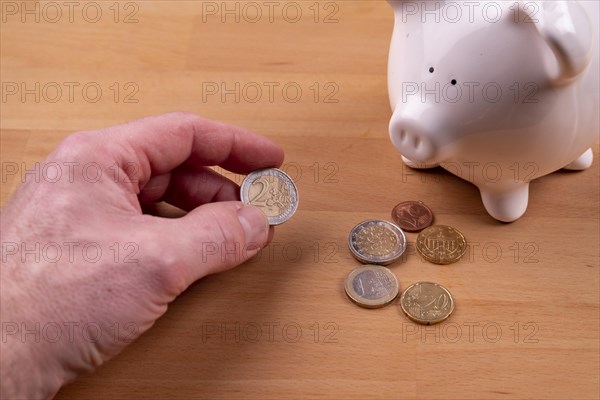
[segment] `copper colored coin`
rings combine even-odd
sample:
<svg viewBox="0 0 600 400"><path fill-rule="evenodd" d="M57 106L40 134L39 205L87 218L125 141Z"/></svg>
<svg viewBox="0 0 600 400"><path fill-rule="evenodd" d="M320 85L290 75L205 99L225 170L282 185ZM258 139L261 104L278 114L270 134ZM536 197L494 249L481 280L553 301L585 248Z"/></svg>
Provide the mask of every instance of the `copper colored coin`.
<svg viewBox="0 0 600 400"><path fill-rule="evenodd" d="M403 230L409 232L418 232L426 228L432 224L433 220L433 214L430 208L420 201L405 201L395 206L392 212L393 221Z"/></svg>

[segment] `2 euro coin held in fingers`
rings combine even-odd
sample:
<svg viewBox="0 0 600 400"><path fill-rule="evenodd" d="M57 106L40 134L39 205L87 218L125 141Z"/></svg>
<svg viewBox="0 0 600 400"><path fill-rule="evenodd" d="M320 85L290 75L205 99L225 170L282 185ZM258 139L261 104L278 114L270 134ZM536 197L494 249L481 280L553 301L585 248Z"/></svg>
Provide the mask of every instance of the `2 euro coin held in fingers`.
<svg viewBox="0 0 600 400"><path fill-rule="evenodd" d="M246 176L241 185L240 193L241 201L245 204L255 206L262 210L267 217L270 225L278 225L283 223L290 219L298 208L298 192L294 183L290 177L282 171L274 168L254 171Z"/></svg>
<svg viewBox="0 0 600 400"><path fill-rule="evenodd" d="M375 265L365 265L352 270L346 279L345 286L345 291L350 300L361 307L370 308L380 308L389 304L398 296L399 290L399 284L395 275L386 267Z"/></svg>

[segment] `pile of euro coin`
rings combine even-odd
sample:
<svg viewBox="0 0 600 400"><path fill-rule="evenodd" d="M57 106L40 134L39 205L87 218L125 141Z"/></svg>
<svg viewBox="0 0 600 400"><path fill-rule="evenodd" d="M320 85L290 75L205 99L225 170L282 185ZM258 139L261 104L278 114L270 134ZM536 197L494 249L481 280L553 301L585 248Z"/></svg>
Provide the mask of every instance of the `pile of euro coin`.
<svg viewBox="0 0 600 400"><path fill-rule="evenodd" d="M349 248L355 258L365 265L350 271L345 283L345 292L354 303L365 308L380 308L390 304L400 295L400 304L403 311L411 320L424 324L434 324L447 319L454 310L454 300L449 290L435 282L418 282L411 285L400 294L400 288L398 280L392 271L384 266L397 262L406 250L407 242L405 232L419 233L416 242L416 250L425 260L437 264L450 264L459 260L465 253L467 244L464 236L457 229L442 225L433 225L433 212L421 201L407 201L399 204L392 211L392 222L383 220L368 220L360 223L351 230L348 241ZM298 208L298 192L293 180L280 169L270 168L252 172L245 177L240 189L240 197L243 203L253 205L261 209L267 217L270 225L279 225L290 219Z"/></svg>
<svg viewBox="0 0 600 400"><path fill-rule="evenodd" d="M460 231L452 227L443 225L433 225L433 214L430 208L420 201L407 201L399 204L392 211L392 222L383 220L369 220L361 222L351 230L348 240L348 246L354 257L365 265L356 268L350 272L345 281L345 291L350 300L360 306L367 308L380 308L390 304L400 295L400 306L406 316L417 323L430 324L441 322L448 318L454 309L454 300L450 292L444 286L431 282L417 282L406 288L401 294L398 280L393 272L385 266L398 261L406 250L407 244L405 232L419 233L416 242L416 251L427 261L437 264L450 264L459 260L466 253L467 244L465 238Z"/></svg>

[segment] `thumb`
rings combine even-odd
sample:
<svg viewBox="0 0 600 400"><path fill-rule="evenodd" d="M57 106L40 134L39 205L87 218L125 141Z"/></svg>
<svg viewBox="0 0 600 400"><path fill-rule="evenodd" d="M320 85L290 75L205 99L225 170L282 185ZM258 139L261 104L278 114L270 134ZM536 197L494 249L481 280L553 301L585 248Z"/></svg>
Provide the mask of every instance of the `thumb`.
<svg viewBox="0 0 600 400"><path fill-rule="evenodd" d="M161 239L168 249L171 256L169 261L158 268L167 268L177 275L183 290L195 281L207 275L228 270L244 262L252 257L268 243L269 229L268 219L261 210L253 206L245 205L240 202L219 202L202 205L193 210L182 218L164 221L168 224L162 227Z"/></svg>

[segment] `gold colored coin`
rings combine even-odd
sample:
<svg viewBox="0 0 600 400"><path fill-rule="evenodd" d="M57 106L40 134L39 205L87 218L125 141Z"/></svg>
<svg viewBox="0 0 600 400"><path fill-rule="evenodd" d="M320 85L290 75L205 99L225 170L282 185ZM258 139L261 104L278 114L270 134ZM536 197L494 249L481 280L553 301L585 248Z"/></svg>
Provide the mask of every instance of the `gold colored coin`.
<svg viewBox="0 0 600 400"><path fill-rule="evenodd" d="M381 308L391 303L399 295L399 284L397 278L388 268L376 265L364 265L351 271L346 280L345 285L345 291L350 300L361 307L370 308Z"/></svg>
<svg viewBox="0 0 600 400"><path fill-rule="evenodd" d="M402 294L400 301L401 308L408 318L418 323L427 325L439 323L447 319L454 310L454 301L450 292L444 287L436 283L428 282L418 282L408 287Z"/></svg>
<svg viewBox="0 0 600 400"><path fill-rule="evenodd" d="M466 252L467 244L466 240L462 233L456 229L448 226L440 225L435 225L427 228L419 233L416 244L416 249L423 258L430 262L437 264L450 264L459 260Z"/></svg>

